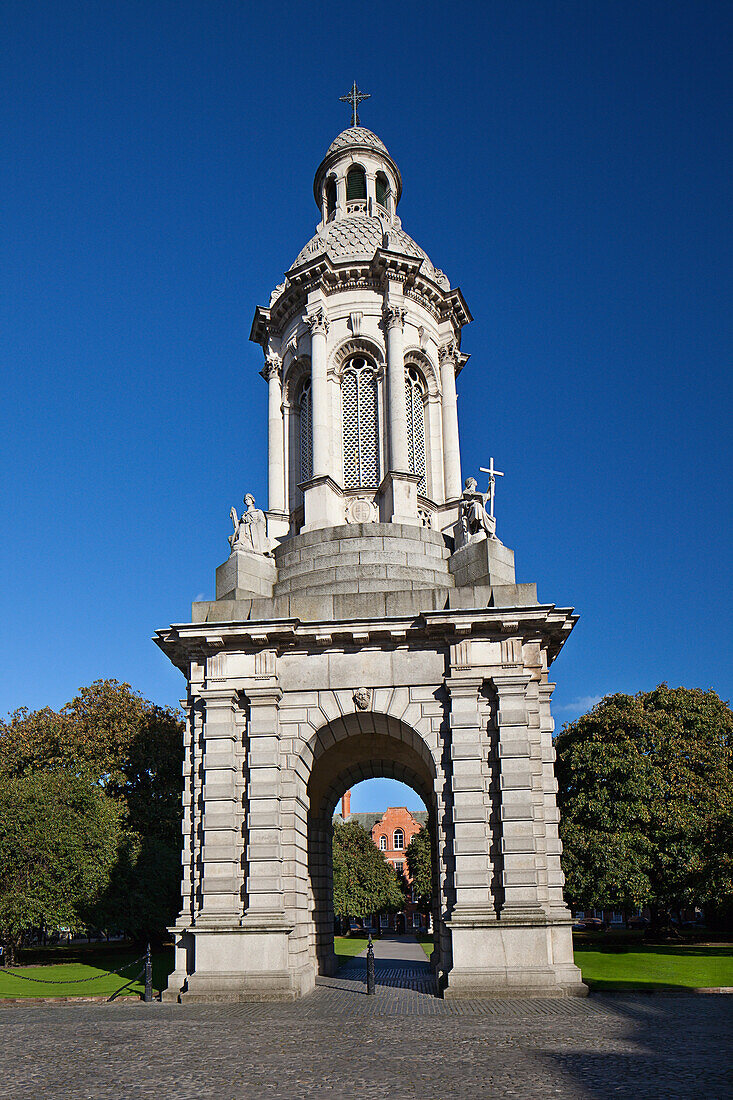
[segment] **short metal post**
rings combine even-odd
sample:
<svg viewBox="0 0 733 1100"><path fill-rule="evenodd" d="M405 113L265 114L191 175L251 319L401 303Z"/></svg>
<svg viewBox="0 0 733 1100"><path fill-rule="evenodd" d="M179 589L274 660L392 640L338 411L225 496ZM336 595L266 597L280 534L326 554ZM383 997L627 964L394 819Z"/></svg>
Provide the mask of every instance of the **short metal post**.
<svg viewBox="0 0 733 1100"><path fill-rule="evenodd" d="M367 995L375 995L375 960L374 951L371 934L369 934L366 961L367 959Z"/></svg>
<svg viewBox="0 0 733 1100"><path fill-rule="evenodd" d="M145 972L144 976L145 980L144 993L143 1001L147 1003L152 1002L153 998L152 979L152 963L150 942L148 942L145 957Z"/></svg>

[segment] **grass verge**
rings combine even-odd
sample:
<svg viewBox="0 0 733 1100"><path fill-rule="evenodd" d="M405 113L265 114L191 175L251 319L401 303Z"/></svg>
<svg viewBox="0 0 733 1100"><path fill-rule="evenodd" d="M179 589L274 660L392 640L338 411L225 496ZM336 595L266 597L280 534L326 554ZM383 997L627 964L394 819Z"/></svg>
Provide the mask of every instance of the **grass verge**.
<svg viewBox="0 0 733 1100"><path fill-rule="evenodd" d="M19 998L47 998L76 996L91 997L108 997L132 978L142 967L142 963L134 964L140 953L132 948L126 952L87 952L87 961L61 961L47 965L0 968L0 999ZM171 947L153 953L153 989L158 991L166 984L167 976L173 968L173 952ZM140 996L144 989L143 981L135 981L121 996Z"/></svg>
<svg viewBox="0 0 733 1100"><path fill-rule="evenodd" d="M575 946L575 963L581 970L584 980L590 983L592 988L600 990L619 990L642 987L650 989L676 987L682 989L733 986L733 945L716 944L700 945L690 946L641 946L608 948Z"/></svg>

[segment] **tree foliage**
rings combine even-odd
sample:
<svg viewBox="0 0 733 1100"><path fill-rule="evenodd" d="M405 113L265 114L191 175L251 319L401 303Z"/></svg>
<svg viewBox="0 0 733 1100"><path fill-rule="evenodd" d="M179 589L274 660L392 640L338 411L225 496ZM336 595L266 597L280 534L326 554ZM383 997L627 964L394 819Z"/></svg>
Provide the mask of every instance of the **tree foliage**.
<svg viewBox="0 0 733 1100"><path fill-rule="evenodd" d="M430 912L432 904L433 884L432 859L432 847L430 833L427 827L423 825L418 832L413 835L406 850L405 857L415 894L416 903L422 912Z"/></svg>
<svg viewBox="0 0 733 1100"><path fill-rule="evenodd" d="M58 770L42 770L17 777L5 778L0 784L0 930L5 941L17 945L27 928L41 926L79 928L108 885L117 856L120 827L120 807L89 779Z"/></svg>
<svg viewBox="0 0 733 1100"><path fill-rule="evenodd" d="M356 822L333 824L333 898L335 915L342 917L363 917L376 912L401 910L405 904L405 895L394 867L386 861L369 834Z"/></svg>
<svg viewBox="0 0 733 1100"><path fill-rule="evenodd" d="M608 696L585 715L565 727L556 740L558 791L567 897L575 906L626 909L649 905L654 913L669 912L686 905L727 906L733 899L733 859L730 842L733 835L733 712L712 690L673 688L663 684L652 691Z"/></svg>
<svg viewBox="0 0 733 1100"><path fill-rule="evenodd" d="M93 789L107 802L111 818L116 822L114 863L99 863L106 880L86 892L83 906L74 902L74 919L67 914L63 923L77 926L83 919L101 928L121 930L133 935L153 934L177 915L180 886L182 723L173 709L155 706L125 684L112 680L101 680L80 689L78 695L58 713L46 708L36 712L16 711L7 722L0 721L0 786L25 782L77 781L81 789ZM44 813L36 829L71 829L71 819ZM46 923L52 923L53 896L49 886Z"/></svg>

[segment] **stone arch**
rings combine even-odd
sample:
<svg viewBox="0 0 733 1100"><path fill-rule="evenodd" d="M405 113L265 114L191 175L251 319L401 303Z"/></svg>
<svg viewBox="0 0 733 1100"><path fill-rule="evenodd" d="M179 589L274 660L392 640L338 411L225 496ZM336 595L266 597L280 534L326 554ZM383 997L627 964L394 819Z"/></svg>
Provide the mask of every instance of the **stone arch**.
<svg viewBox="0 0 733 1100"><path fill-rule="evenodd" d="M384 350L378 342L366 336L347 338L333 350L330 357L329 370L340 379L344 365L352 355L363 355L374 359L380 375L384 372L385 364L385 355Z"/></svg>
<svg viewBox="0 0 733 1100"><path fill-rule="evenodd" d="M335 973L332 865L332 820L335 807L345 791L368 778L393 778L412 786L428 809L428 824L433 840L434 913L433 918L438 955L433 959L441 969L446 965L440 956L444 936L440 936L439 867L445 862L443 841L440 835L437 789L439 785L439 767L432 750L418 731L400 718L384 713L356 712L335 718L315 731L308 741L304 757L309 766L306 786L307 820L308 904L310 918L309 952L318 973Z"/></svg>
<svg viewBox="0 0 733 1100"><path fill-rule="evenodd" d="M418 347L407 347L404 353L405 366L412 366L416 367L424 379L427 395L432 398L439 397L441 392L440 385L439 373L427 354Z"/></svg>
<svg viewBox="0 0 733 1100"><path fill-rule="evenodd" d="M310 375L311 369L310 356L304 355L291 358L284 369L283 388L283 401L287 404L291 404L297 397L297 390L304 378Z"/></svg>

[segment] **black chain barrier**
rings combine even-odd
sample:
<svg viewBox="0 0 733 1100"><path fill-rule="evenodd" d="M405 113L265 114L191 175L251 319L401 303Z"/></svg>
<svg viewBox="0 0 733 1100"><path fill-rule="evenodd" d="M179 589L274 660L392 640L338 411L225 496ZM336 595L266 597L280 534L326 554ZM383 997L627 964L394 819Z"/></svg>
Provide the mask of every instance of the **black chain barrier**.
<svg viewBox="0 0 733 1100"><path fill-rule="evenodd" d="M143 999L146 1003L152 1000L152 962L150 945L148 944L145 954L122 967L120 973L140 963L144 963L143 969L134 975L131 980L114 992L108 999L109 1002L135 982L141 978L145 978L145 989ZM13 970L2 968L0 974L8 974L19 979L42 984L85 984L108 977L111 972L107 972L80 979L53 979L41 977L34 977L18 973Z"/></svg>

